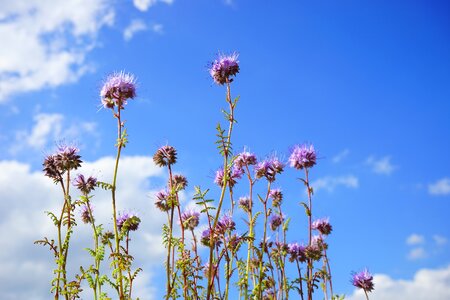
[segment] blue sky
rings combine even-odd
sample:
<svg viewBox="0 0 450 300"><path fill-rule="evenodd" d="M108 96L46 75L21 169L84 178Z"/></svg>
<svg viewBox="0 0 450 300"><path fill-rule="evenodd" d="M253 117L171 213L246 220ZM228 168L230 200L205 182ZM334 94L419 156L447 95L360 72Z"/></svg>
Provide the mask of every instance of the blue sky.
<svg viewBox="0 0 450 300"><path fill-rule="evenodd" d="M185 197L188 204L195 184L211 188L214 196L219 192L212 184L214 172L222 163L214 144L216 123L222 120L220 109L224 107L224 89L214 85L207 71L208 64L219 52L239 52L241 70L232 86L233 96L241 95L236 114L238 122L234 137L235 150L246 146L261 158L276 153L287 160L290 146L310 141L318 149L320 159L311 176L316 187L315 217L329 216L334 228L329 247L337 290L350 296L349 272L368 266L377 276L373 299L398 299L399 295L429 293L422 299L448 299L450 295L450 228L448 218L450 206L450 5L445 1L329 1L325 2L214 0L193 1L163 0L112 1L108 0L28 1L3 2L0 18L0 139L3 145L0 150L0 199L1 219L2 248L9 248L0 258L3 267L0 286L10 300L31 296L46 300L50 265L49 253L33 245L32 241L52 232L51 226L44 225L37 231L34 222L46 224L44 211L58 206L58 191L40 172L42 159L60 139L78 144L87 163L86 171L107 179L107 159L114 154L115 124L110 112L99 108L99 90L105 77L115 69L133 72L138 78L138 97L130 102L125 111L130 142L125 150L124 197L136 196L120 204L122 208L136 209L143 217L142 247L137 254L147 272L141 281L141 293L159 299L162 291L158 290L161 250L157 245L162 217L158 217L148 195L164 185L165 175L151 165L151 155L159 146L170 143L179 150L178 171L184 173L191 183ZM293 170L288 170L280 181L291 216L299 219L297 225L290 229L299 242L305 236L303 212L298 204L304 195ZM28 283L29 291L17 290L7 272L17 273L19 281ZM423 277L435 279L434 290L429 291ZM38 274L42 280L31 280L30 273ZM99 203L108 196L99 194ZM360 299L356 293L350 299Z"/></svg>

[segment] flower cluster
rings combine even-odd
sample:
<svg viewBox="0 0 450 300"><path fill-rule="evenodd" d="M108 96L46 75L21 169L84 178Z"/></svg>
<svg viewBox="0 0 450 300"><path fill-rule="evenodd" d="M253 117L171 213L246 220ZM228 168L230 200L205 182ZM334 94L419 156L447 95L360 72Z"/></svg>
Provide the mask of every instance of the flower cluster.
<svg viewBox="0 0 450 300"><path fill-rule="evenodd" d="M190 230L192 230L196 228L199 225L200 213L191 209L187 209L181 216L181 220L183 224L184 227Z"/></svg>
<svg viewBox="0 0 450 300"><path fill-rule="evenodd" d="M114 109L116 105L122 110L127 103L127 99L133 99L136 95L136 80L133 74L122 72L116 72L110 75L106 80L100 92L100 95L103 106L106 108Z"/></svg>
<svg viewBox="0 0 450 300"><path fill-rule="evenodd" d="M73 184L75 186L76 186L78 190L87 195L88 194L95 189L95 187L97 183L97 179L91 176L86 179L85 179L84 175L80 174L74 179Z"/></svg>
<svg viewBox="0 0 450 300"><path fill-rule="evenodd" d="M227 178L228 184L229 187L233 187L237 182L238 181L236 180L241 178L244 172L241 168L232 167L228 174ZM224 172L223 168L219 168L216 172L214 183L221 187L223 187L224 181Z"/></svg>
<svg viewBox="0 0 450 300"><path fill-rule="evenodd" d="M354 286L358 288L362 289L366 292L371 292L374 288L373 277L366 268L360 272L357 272L353 273L352 279L351 281Z"/></svg>
<svg viewBox="0 0 450 300"><path fill-rule="evenodd" d="M177 153L176 149L172 146L167 145L159 148L156 152L153 157L153 160L157 166L162 167L168 165L172 165L176 163L177 157Z"/></svg>
<svg viewBox="0 0 450 300"><path fill-rule="evenodd" d="M88 204L86 204L82 206L80 212L81 219L85 224L94 222L93 217L91 217L92 211L93 213L93 209L92 205Z"/></svg>
<svg viewBox="0 0 450 300"><path fill-rule="evenodd" d="M272 157L272 158L262 161L256 164L255 168L256 178L260 178L264 177L270 182L276 181L275 180L275 178L276 174L280 174L283 170L284 168L284 164L276 157Z"/></svg>
<svg viewBox="0 0 450 300"><path fill-rule="evenodd" d="M322 234L324 235L328 235L330 234L332 230L332 226L329 222L329 218L321 218L323 219L318 219L313 222L312 225L312 229L317 230Z"/></svg>
<svg viewBox="0 0 450 300"><path fill-rule="evenodd" d="M62 176L66 171L75 170L82 165L81 157L78 153L79 149L76 147L64 145L60 145L56 153L47 156L44 160L43 169L45 176L52 178L56 183L62 179Z"/></svg>
<svg viewBox="0 0 450 300"><path fill-rule="evenodd" d="M238 54L234 53L230 55L219 54L219 57L211 65L209 70L210 74L213 79L217 84L221 85L232 82L233 79L231 77L236 75L239 71L239 67Z"/></svg>
<svg viewBox="0 0 450 300"><path fill-rule="evenodd" d="M119 231L123 231L125 232L132 231L136 231L138 228L140 223L140 219L135 213L131 212L122 212L117 219L117 227Z"/></svg>
<svg viewBox="0 0 450 300"><path fill-rule="evenodd" d="M313 167L316 163L316 153L314 148L313 145L308 146L306 145L296 145L293 149L289 159L290 166L300 170L304 168L309 168Z"/></svg>

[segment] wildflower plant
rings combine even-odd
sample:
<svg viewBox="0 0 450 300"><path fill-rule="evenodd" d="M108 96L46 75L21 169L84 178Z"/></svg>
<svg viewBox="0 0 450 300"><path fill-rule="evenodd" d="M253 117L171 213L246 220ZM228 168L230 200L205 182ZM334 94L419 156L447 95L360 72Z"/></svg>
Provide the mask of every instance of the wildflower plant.
<svg viewBox="0 0 450 300"><path fill-rule="evenodd" d="M176 148L171 145L165 145L158 148L153 155L154 164L167 171L167 185L154 195L154 206L167 218L162 230L162 237L165 248L165 299L235 299L238 295L240 299L312 299L320 285L325 299L344 299L333 291L327 237L332 233L333 228L329 218L314 218L313 202L314 190L310 183L311 173L317 163L317 152L312 144L297 145L292 148L287 161L274 154L261 159L246 148L240 152L234 152L232 138L236 123L235 112L240 97L232 98L231 87L240 70L238 53L220 54L211 64L209 72L215 84L225 88L224 122L217 125L217 148L222 161L211 183L217 192L210 193L210 189L193 186L195 207L185 205L180 199L180 193L191 186L187 178L177 172L178 154ZM43 164L44 174L62 189L61 211L57 214L48 211L57 229L57 241L46 238L36 242L49 247L55 258L55 278L52 282L52 292L56 298L73 299L78 297L85 280L91 289L95 299L132 299L133 283L141 268L134 269L130 243L133 232L139 230L141 219L134 211L118 211L117 186L119 165L122 151L128 142L123 113L129 100L136 96L136 81L134 75L118 72L108 77L100 92L102 106L111 113L117 123L116 158L111 183L99 181L95 178L79 174L72 178L74 172L82 163L77 147L61 145L55 153L47 156ZM76 225L74 211L78 207L80 220L93 229L93 248L86 248L93 259L91 264L80 267L80 273L70 280L67 273L67 266L71 236ZM301 202L298 211L286 210L284 206L293 199L286 199L278 180L289 166L300 175L300 183L306 188L306 193L298 192L299 198L307 198ZM111 193L111 208L112 228L105 230L102 224L96 224L94 191L99 187ZM363 289L366 295L373 290L372 276L366 271L352 275L352 285ZM290 218L299 218L304 210L308 226L302 235L291 236L289 230ZM70 186L75 187L80 195L77 200L72 200ZM110 262L109 272L101 266L106 256ZM112 287L113 297L106 294L105 283Z"/></svg>

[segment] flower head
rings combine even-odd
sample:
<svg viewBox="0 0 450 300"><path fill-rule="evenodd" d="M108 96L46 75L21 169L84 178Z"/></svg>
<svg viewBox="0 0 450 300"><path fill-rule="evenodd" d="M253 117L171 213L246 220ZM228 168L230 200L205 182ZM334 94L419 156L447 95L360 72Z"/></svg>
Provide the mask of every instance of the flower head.
<svg viewBox="0 0 450 300"><path fill-rule="evenodd" d="M46 176L50 177L56 182L60 181L62 175L67 171L71 170L75 170L82 165L81 156L78 154L79 150L77 147L65 145L59 145L56 153L49 155L44 159L43 166L43 170Z"/></svg>
<svg viewBox="0 0 450 300"><path fill-rule="evenodd" d="M257 159L255 155L252 153L245 151L244 151L237 155L237 156L234 161L234 166L237 168L242 169L246 166L254 165L257 163Z"/></svg>
<svg viewBox="0 0 450 300"><path fill-rule="evenodd" d="M308 168L313 167L316 163L316 152L313 146L314 145L296 145L293 149L289 159L290 166L300 170L304 168Z"/></svg>
<svg viewBox="0 0 450 300"><path fill-rule="evenodd" d="M169 201L169 192L166 190L162 190L155 194L156 199L155 200L155 206L162 211L165 212L169 211L170 207L171 207Z"/></svg>
<svg viewBox="0 0 450 300"><path fill-rule="evenodd" d="M219 54L218 58L212 63L209 72L215 83L221 85L232 82L233 80L230 76L235 76L239 71L239 66L238 55L235 51L233 54L229 55Z"/></svg>
<svg viewBox="0 0 450 300"><path fill-rule="evenodd" d="M296 260L299 260L300 262L304 262L306 261L305 248L304 246L300 245L297 243L292 243L288 244L288 252L290 255L290 256L289 260L292 262Z"/></svg>
<svg viewBox="0 0 450 300"><path fill-rule="evenodd" d="M285 216L281 214L276 214L272 216L270 220L270 226L273 231L276 231L278 228L283 222L285 218Z"/></svg>
<svg viewBox="0 0 450 300"><path fill-rule="evenodd" d="M86 180L84 176L85 175L79 174L73 181L73 185L77 187L82 193L87 194L94 190L97 183L97 179L91 176Z"/></svg>
<svg viewBox="0 0 450 300"><path fill-rule="evenodd" d="M133 74L122 72L116 72L108 76L100 92L100 96L104 107L113 109L116 105L123 110L125 104L127 103L127 99L133 99L136 95L136 80Z"/></svg>
<svg viewBox="0 0 450 300"><path fill-rule="evenodd" d="M281 202L282 202L283 196L281 189L271 189L269 192L269 198L273 199L272 200L273 206L276 207L280 206Z"/></svg>
<svg viewBox="0 0 450 300"><path fill-rule="evenodd" d="M284 164L276 157L272 157L272 158L262 161L256 164L257 165L253 168L255 169L256 176L258 179L264 177L266 177L267 180L271 182L275 181L275 176L283 171L284 167Z"/></svg>
<svg viewBox="0 0 450 300"><path fill-rule="evenodd" d="M162 167L168 165L172 165L176 163L177 157L177 152L175 148L171 146L167 145L159 148L156 152L153 157L153 160L157 166Z"/></svg>
<svg viewBox="0 0 450 300"><path fill-rule="evenodd" d="M80 212L81 219L85 224L89 223L93 223L93 216L91 219L91 214L93 210L93 209L92 205L88 204L86 204L82 206Z"/></svg>
<svg viewBox="0 0 450 300"><path fill-rule="evenodd" d="M367 292L371 292L374 288L373 277L366 268L360 272L356 273L357 272L353 272L351 281L354 286L358 288L360 288Z"/></svg>
<svg viewBox="0 0 450 300"><path fill-rule="evenodd" d="M225 214L218 220L216 229L217 233L221 234L225 234L225 232L235 230L236 223L232 220L231 215Z"/></svg>
<svg viewBox="0 0 450 300"><path fill-rule="evenodd" d="M240 197L238 203L239 207L240 207L246 212L250 212L252 202L251 204L251 202L250 198L246 196L247 197Z"/></svg>
<svg viewBox="0 0 450 300"><path fill-rule="evenodd" d="M210 247L210 243L211 237L213 240L213 245L214 247L218 247L220 246L222 242L221 241L217 236L216 234L213 234L212 238L211 235L212 234L210 229L207 229L202 232L201 240L200 238L201 243L205 246Z"/></svg>
<svg viewBox="0 0 450 300"><path fill-rule="evenodd" d="M332 230L332 226L329 222L329 218L321 218L323 219L318 219L313 222L312 225L312 229L318 230L321 234L325 235L329 235L330 234Z"/></svg>
<svg viewBox="0 0 450 300"><path fill-rule="evenodd" d="M119 231L123 231L121 230L128 231L136 231L138 228L140 223L140 219L135 213L131 212L122 212L117 219L117 226Z"/></svg>
<svg viewBox="0 0 450 300"><path fill-rule="evenodd" d="M184 227L190 230L192 230L198 226L199 224L200 213L191 209L189 209L182 213L181 218Z"/></svg>
<svg viewBox="0 0 450 300"><path fill-rule="evenodd" d="M188 183L187 178L184 176L180 174L177 174L173 176L171 184L172 188L176 190L174 191L179 191L183 190L187 187Z"/></svg>
<svg viewBox="0 0 450 300"><path fill-rule="evenodd" d="M227 177L229 187L233 187L237 182L238 181L236 180L241 178L244 172L243 170L235 167L232 167ZM214 183L221 187L223 187L224 181L224 172L223 168L219 168L216 172Z"/></svg>

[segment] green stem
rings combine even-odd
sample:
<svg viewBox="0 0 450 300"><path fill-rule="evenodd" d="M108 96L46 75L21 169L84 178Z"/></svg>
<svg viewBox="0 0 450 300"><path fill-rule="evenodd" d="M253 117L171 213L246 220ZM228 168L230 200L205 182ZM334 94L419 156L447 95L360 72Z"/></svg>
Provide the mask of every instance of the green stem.
<svg viewBox="0 0 450 300"><path fill-rule="evenodd" d="M118 107L118 112L116 116L118 121L118 125L117 154L115 163L113 179L111 193L112 191L112 200L113 218L115 239L115 243L116 249L115 248L116 255L116 259L120 260L119 232L118 231L117 222L116 199L116 185L118 169L121 151L123 146L122 135L121 110L119 105ZM124 300L123 286L122 271L120 262L117 266L118 272L119 292L119 296L120 300Z"/></svg>
<svg viewBox="0 0 450 300"><path fill-rule="evenodd" d="M99 281L100 263L98 259L97 260L98 244L98 239L97 228L96 230L93 214L90 205L89 199L87 194L83 195L86 197L87 201L86 205L89 213L90 219L94 234L95 246L95 251L96 255L95 260L95 266L96 272L94 284L94 299L97 300L97 290L99 295L101 295L101 286L99 285Z"/></svg>
<svg viewBox="0 0 450 300"><path fill-rule="evenodd" d="M268 218L267 209L267 203L269 195L271 184L270 180L269 182L268 180L268 184L267 193L263 204L264 206L264 224L263 231L264 229L263 236L262 247L261 251L261 255L259 263L259 277L258 281L259 289L259 298L257 299L262 299L262 292L263 294L262 285L263 267L264 255L265 251L266 253L267 246L266 242L267 234L267 222Z"/></svg>

